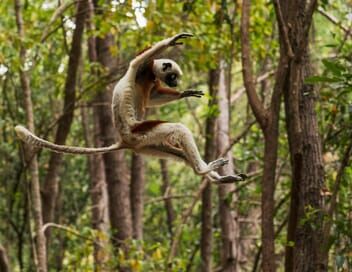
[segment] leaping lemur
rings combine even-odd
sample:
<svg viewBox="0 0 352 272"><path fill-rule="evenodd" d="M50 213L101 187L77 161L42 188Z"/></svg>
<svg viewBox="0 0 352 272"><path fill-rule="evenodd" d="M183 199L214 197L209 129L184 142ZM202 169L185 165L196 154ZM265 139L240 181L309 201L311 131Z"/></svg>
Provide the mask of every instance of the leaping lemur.
<svg viewBox="0 0 352 272"><path fill-rule="evenodd" d="M182 71L177 63L169 59L156 59L154 58L168 47L183 44L178 40L194 36L188 33L182 33L161 41L137 55L130 63L127 71L114 88L112 102L113 122L122 141L107 147L97 148L76 147L54 144L38 137L22 126L18 125L15 129L19 137L27 143L38 147L47 148L55 152L77 154L88 154L108 152L128 148L138 153L157 156L163 158L171 158L182 161L191 166L198 175L205 175L212 181L216 183L225 183L243 180L247 177L243 174L226 176L220 176L215 170L229 162L221 158L206 164L201 157L190 130L182 124L158 120L143 120L145 110L149 107L161 105L187 97L202 97L203 91L188 90L181 93L172 88L178 86L178 80L182 75Z"/></svg>

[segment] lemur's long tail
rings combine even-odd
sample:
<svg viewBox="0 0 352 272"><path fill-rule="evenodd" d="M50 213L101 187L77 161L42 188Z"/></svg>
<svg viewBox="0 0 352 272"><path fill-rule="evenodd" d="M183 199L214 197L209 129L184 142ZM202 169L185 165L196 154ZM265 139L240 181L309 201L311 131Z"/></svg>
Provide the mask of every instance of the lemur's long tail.
<svg viewBox="0 0 352 272"><path fill-rule="evenodd" d="M28 129L18 124L15 128L17 134L20 139L28 144L39 147L43 148L47 148L53 151L58 153L79 154L87 154L104 153L114 151L125 148L119 143L117 143L107 147L95 148L82 147L78 147L62 145L58 145L40 138L32 133Z"/></svg>

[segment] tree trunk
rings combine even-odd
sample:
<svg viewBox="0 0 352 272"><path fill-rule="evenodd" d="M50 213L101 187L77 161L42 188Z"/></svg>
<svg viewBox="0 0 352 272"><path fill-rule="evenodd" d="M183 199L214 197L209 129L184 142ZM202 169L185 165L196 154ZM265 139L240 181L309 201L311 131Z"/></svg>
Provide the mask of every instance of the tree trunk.
<svg viewBox="0 0 352 272"><path fill-rule="evenodd" d="M300 64L291 64L291 75L297 73L302 74L293 80L300 86L297 89L299 97L299 102L292 98L294 87L292 83L285 93L285 101L288 138L290 143L290 148L292 168L292 195L291 199L288 241L294 244L287 247L286 258L286 267L287 271L327 271L327 261L322 258L322 251L323 199L321 192L324 185L324 174L321 145L315 110L315 93L312 85L303 84L304 79L309 73L309 60L306 55ZM295 127L293 120L298 114L300 128ZM294 107L299 108L299 113L293 110Z"/></svg>
<svg viewBox="0 0 352 272"><path fill-rule="evenodd" d="M161 190L164 197L168 197L171 193L170 180L169 181L168 167L167 160L161 159L160 158L160 163L162 179L162 186ZM175 212L172 204L172 200L170 199L165 199L164 203L166 211L168 229L171 240L170 239L170 244L172 243L173 235L173 225L175 218Z"/></svg>
<svg viewBox="0 0 352 272"><path fill-rule="evenodd" d="M318 1L292 1L281 1L284 21L290 26L289 40L292 46L294 56L289 64L289 74L287 78L285 92L285 105L287 132L290 150L292 170L292 184L290 213L287 239L289 244L286 248L285 271L327 271L327 261L323 257L323 199L321 192L324 185L324 174L321 144L315 110L315 102L316 94L312 85L304 84L305 78L310 75L310 63L308 50L309 34L313 13Z"/></svg>
<svg viewBox="0 0 352 272"><path fill-rule="evenodd" d="M97 231L97 238L96 236L97 243L94 244L94 271L103 271L104 265L109 259L108 251L106 249L108 246L108 233L109 227L107 190L103 159L101 154L97 154L88 156L88 168L91 184L91 190L90 188L92 203L92 228ZM85 140L86 146L101 146L99 140L100 130L97 116L94 110L92 115L93 119L93 129L89 128L88 112L86 108L82 108L82 122L84 130Z"/></svg>
<svg viewBox="0 0 352 272"><path fill-rule="evenodd" d="M119 151L115 152L105 153L103 156L105 167L105 173L108 186L109 212L114 246L127 250L127 246L123 241L132 237L132 224L130 200L130 191L128 179L128 171L126 163L124 159L124 151ZM108 146L117 142L116 129L112 122L112 113L110 107L102 106L98 106L99 122L101 129L103 146ZM113 46L114 40L112 34L108 34L103 38L97 38L97 50L98 60L103 66L109 70L113 68L116 63L116 59L111 54L109 48ZM97 95L97 101L102 105L111 105L112 97L112 87L111 83L105 90Z"/></svg>
<svg viewBox="0 0 352 272"><path fill-rule="evenodd" d="M250 10L250 0L244 0L243 4L241 24L242 61L244 82L249 103L258 123L262 130L264 137L264 161L262 183L262 197L261 202L262 216L261 214L262 222L262 271L267 272L276 271L275 255L274 232L274 207L275 203L274 196L276 168L278 152L279 120L281 97L288 71L287 64L289 56L287 52L291 52L283 37L287 30L281 25L281 11L275 10L279 27L280 39L280 57L278 67L276 73L275 82L269 107L265 108L264 104L258 97L253 80L252 64L250 54L249 26Z"/></svg>
<svg viewBox="0 0 352 272"><path fill-rule="evenodd" d="M134 153L132 154L131 175L131 205L132 211L133 233L133 238L139 240L143 240L143 221L144 199L144 190L145 182L144 165L144 161L141 155Z"/></svg>
<svg viewBox="0 0 352 272"><path fill-rule="evenodd" d="M7 255L5 250L3 246L0 243L0 271L3 272L10 272L10 267Z"/></svg>
<svg viewBox="0 0 352 272"><path fill-rule="evenodd" d="M73 119L75 103L75 97L78 69L79 66L82 48L82 43L84 28L88 7L88 0L83 0L78 2L77 7L75 23L75 28L73 34L72 43L69 55L69 60L67 73L64 92L64 103L62 116L59 120L55 138L55 143L61 145L65 144ZM59 180L59 172L62 160L62 154L58 153L52 153L50 157L48 170L45 179L43 191L43 205L46 207L43 211L43 219L45 223L54 221L54 217L55 205L58 192Z"/></svg>
<svg viewBox="0 0 352 272"><path fill-rule="evenodd" d="M238 271L238 247L239 225L237 219L238 217L236 211L231 210L231 204L235 201L235 197L231 193L235 188L235 184L227 184L225 185L220 185L218 190L219 196L219 212L221 232L222 241L221 252L221 259L222 271ZM229 130L230 116L230 112L228 95L229 89L226 67L225 61L221 59L220 63L218 95L219 112L218 123L218 140L217 142L219 154L224 153L230 144ZM234 174L234 168L232 154L228 152L223 156L230 161L226 166L222 167L219 171L221 175L230 175ZM229 196L231 197L229 201Z"/></svg>
<svg viewBox="0 0 352 272"><path fill-rule="evenodd" d="M213 223L212 216L212 191L211 184L208 184L204 190L202 194L202 209L201 220L202 224L201 233L201 245L200 249L201 253L201 272L212 272L212 245L213 241L212 232L212 227ZM208 116L206 122L206 133L205 154L204 158L207 163L216 159L216 140L215 136L216 126L216 115L212 116ZM218 69L214 70L210 70L208 76L209 74L209 80L208 85L210 97L208 104L209 110L213 108L217 103L216 99L219 80L219 70Z"/></svg>
<svg viewBox="0 0 352 272"><path fill-rule="evenodd" d="M36 238L36 251L34 255L36 257L35 262L38 271L43 272L47 271L47 257L46 241L44 233L42 231L43 224L42 209L40 190L40 186L37 157L33 148L25 144L25 161L28 166L30 174L31 192L32 204ZM33 106L31 96L30 80L26 71L21 68L19 72L20 76L21 86L23 91L24 107L27 119L26 126L34 133L34 123ZM20 49L20 63L21 67L25 67L26 57L26 50L22 42L24 38L24 33L22 13L22 6L20 0L14 0L15 9L16 23L18 31L18 34L21 40Z"/></svg>
<svg viewBox="0 0 352 272"><path fill-rule="evenodd" d="M96 154L88 157L88 166L91 183L92 215L92 226L98 233L97 242L94 246L94 271L103 271L105 263L109 260L109 256L107 248L108 246L109 217L108 202L108 197L104 162L101 154ZM98 111L94 104L96 100L92 99L93 109L91 116L93 120L93 129L89 128L88 116L86 116L89 112L82 108L82 117L86 146L95 146L99 147L102 146L100 139L101 131L99 123ZM95 37L92 36L88 38L88 56L90 62L97 62L96 41ZM89 7L87 27L90 31L94 30L93 18L94 14L94 6L91 0L89 0ZM91 72L97 75L96 71L92 70Z"/></svg>

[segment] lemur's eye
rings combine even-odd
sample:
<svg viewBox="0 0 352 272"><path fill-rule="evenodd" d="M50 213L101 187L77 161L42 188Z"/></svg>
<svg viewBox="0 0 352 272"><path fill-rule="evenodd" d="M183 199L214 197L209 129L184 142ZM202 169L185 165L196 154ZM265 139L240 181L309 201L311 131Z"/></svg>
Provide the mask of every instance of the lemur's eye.
<svg viewBox="0 0 352 272"><path fill-rule="evenodd" d="M163 66L162 71L165 72L169 67L171 69L172 68L172 64L170 63L163 63L162 66Z"/></svg>
<svg viewBox="0 0 352 272"><path fill-rule="evenodd" d="M175 80L177 76L176 74L171 74L170 77L172 80Z"/></svg>

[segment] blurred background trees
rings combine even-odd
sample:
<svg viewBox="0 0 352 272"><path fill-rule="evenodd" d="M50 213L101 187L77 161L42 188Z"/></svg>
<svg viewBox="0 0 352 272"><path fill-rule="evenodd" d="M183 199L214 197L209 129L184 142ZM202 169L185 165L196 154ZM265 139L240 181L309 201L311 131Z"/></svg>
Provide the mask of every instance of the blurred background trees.
<svg viewBox="0 0 352 272"><path fill-rule="evenodd" d="M181 1L35 0L3 0L0 7L0 271L286 271L348 271L352 269L352 170L350 158L352 153L352 3L348 1L253 1ZM247 181L231 185L215 186L195 175L190 168L180 163L139 156L126 151L94 156L57 155L44 150L34 150L22 144L17 138L13 129L16 124L25 124L41 136L57 143L84 146L102 146L111 144L116 138L111 119L110 105L112 88L136 53L159 40L183 31L194 33L195 38L188 40L183 47L169 50L165 55L176 60L185 72L181 89L194 88L207 92L205 98L187 100L148 111L148 117L180 122L190 127L207 161L219 156L225 156L231 160L222 173L245 172L250 177Z"/></svg>

